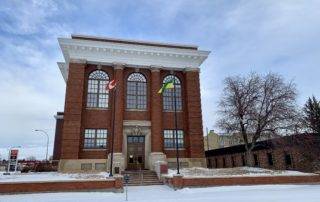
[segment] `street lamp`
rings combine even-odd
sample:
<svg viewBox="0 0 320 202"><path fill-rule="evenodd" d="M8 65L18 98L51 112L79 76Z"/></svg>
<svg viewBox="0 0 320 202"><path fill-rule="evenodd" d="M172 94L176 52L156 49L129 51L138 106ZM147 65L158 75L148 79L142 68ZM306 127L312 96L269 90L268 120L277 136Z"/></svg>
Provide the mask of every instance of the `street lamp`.
<svg viewBox="0 0 320 202"><path fill-rule="evenodd" d="M41 132L46 135L47 139L47 143L46 154L46 161L48 161L48 149L49 141L49 137L48 133L43 130L36 129L35 131L37 132Z"/></svg>

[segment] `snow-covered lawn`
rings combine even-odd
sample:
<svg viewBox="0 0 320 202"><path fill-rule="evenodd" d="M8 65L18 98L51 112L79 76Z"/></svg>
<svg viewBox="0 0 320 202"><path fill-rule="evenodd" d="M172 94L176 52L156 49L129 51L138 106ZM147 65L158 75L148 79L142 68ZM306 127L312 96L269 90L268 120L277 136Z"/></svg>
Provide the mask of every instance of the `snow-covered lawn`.
<svg viewBox="0 0 320 202"><path fill-rule="evenodd" d="M178 202L182 201L193 202L269 202L320 202L320 185L270 185L248 186L234 186L222 187L200 188L186 188L181 190L175 191L166 186L162 185L162 186L129 187L129 201L151 202ZM125 193L93 192L79 192L73 193L68 192L62 193L23 194L15 195L0 195L0 202L38 202L42 201L51 202L55 201L64 202L74 202L72 201L83 202L105 201L116 202L125 201Z"/></svg>
<svg viewBox="0 0 320 202"><path fill-rule="evenodd" d="M309 173L305 173L297 171L281 170L273 170L260 168L252 167L242 167L228 168L212 169L196 167L194 168L185 168L180 170L180 174L181 174L186 177L229 177L256 176L299 176L314 175L316 174ZM163 175L166 176L171 176L175 174L176 174L176 170L169 170L167 175Z"/></svg>
<svg viewBox="0 0 320 202"><path fill-rule="evenodd" d="M78 173L70 174L66 173L50 172L29 173L19 173L21 172L16 173L12 173L9 175L3 175L3 172L0 172L0 183L3 182L28 182L33 181L31 182L40 181L64 181L85 180L98 180L105 179L107 178L109 174L107 172L103 172L94 174L86 173Z"/></svg>

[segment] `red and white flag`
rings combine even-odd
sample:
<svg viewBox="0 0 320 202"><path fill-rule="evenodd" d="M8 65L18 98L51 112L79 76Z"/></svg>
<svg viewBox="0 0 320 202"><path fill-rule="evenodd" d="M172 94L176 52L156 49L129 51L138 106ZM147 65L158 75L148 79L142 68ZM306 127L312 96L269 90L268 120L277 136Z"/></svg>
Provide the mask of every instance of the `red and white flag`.
<svg viewBox="0 0 320 202"><path fill-rule="evenodd" d="M108 83L107 90L111 90L116 87L116 83L115 79L113 80Z"/></svg>

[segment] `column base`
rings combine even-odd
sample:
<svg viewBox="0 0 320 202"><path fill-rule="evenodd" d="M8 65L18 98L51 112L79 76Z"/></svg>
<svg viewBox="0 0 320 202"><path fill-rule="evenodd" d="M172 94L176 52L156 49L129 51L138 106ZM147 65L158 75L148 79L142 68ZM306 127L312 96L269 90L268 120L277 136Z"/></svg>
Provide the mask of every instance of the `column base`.
<svg viewBox="0 0 320 202"><path fill-rule="evenodd" d="M113 153L113 174L119 174L123 171L125 170L125 159L123 154L121 153ZM109 152L108 156L107 165L107 169L109 173L110 171L111 155Z"/></svg>
<svg viewBox="0 0 320 202"><path fill-rule="evenodd" d="M164 153L160 152L153 152L149 154L149 169L155 171L155 164L160 161L163 162L167 162L166 155Z"/></svg>
<svg viewBox="0 0 320 202"><path fill-rule="evenodd" d="M58 171L61 172L97 172L106 171L107 167L106 168L107 162L107 160L105 159L61 159L59 160Z"/></svg>

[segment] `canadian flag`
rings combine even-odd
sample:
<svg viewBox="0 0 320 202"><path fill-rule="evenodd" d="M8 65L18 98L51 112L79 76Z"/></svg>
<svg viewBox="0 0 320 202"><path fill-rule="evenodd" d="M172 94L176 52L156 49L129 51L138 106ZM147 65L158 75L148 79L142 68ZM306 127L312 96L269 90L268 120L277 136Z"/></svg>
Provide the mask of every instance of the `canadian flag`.
<svg viewBox="0 0 320 202"><path fill-rule="evenodd" d="M108 83L107 89L110 90L111 90L116 87L116 83L115 79L113 80Z"/></svg>

